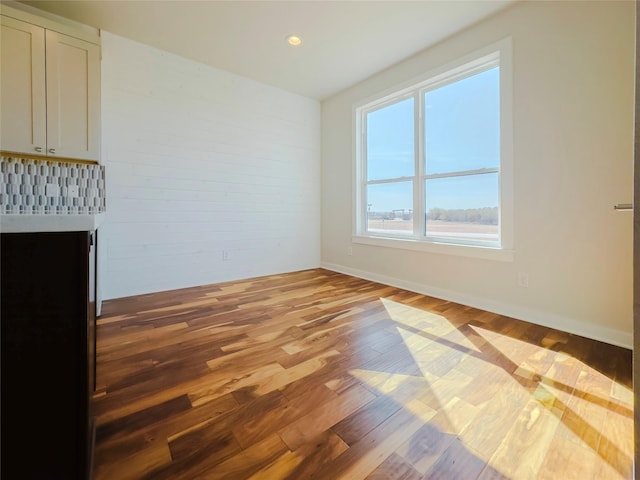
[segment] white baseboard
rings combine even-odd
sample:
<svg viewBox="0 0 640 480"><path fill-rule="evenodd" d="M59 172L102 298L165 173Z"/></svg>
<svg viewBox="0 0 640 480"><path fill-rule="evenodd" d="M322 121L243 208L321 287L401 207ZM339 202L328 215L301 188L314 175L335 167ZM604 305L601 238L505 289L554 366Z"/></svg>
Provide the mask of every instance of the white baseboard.
<svg viewBox="0 0 640 480"><path fill-rule="evenodd" d="M445 300L465 305L539 325L563 331L632 350L633 340L632 333L616 330L571 318L516 305L499 302L459 292L405 280L397 278L321 261L321 267L333 271L384 284Z"/></svg>

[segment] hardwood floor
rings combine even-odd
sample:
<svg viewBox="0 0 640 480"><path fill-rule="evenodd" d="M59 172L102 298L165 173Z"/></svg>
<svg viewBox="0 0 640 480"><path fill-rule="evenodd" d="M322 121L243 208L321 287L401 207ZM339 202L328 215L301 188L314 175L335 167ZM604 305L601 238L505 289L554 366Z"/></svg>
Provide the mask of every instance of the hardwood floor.
<svg viewBox="0 0 640 480"><path fill-rule="evenodd" d="M95 479L405 479L631 479L633 454L631 372L631 351L472 308L320 269L107 301L98 324L98 390L94 398L97 419Z"/></svg>

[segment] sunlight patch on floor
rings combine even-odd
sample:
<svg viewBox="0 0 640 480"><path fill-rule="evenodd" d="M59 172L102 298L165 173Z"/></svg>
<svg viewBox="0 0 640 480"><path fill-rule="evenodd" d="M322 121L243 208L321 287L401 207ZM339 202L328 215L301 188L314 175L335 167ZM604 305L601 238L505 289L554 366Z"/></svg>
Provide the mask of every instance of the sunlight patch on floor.
<svg viewBox="0 0 640 480"><path fill-rule="evenodd" d="M407 305L385 298L379 298L388 313L390 319L406 327L406 329L423 338L434 340L435 337L471 350L480 351L476 345L472 342L451 323L444 316Z"/></svg>
<svg viewBox="0 0 640 480"><path fill-rule="evenodd" d="M469 326L471 336L463 334L443 316L381 298L391 320L397 323L395 330L403 341L403 346L413 358L415 365L403 367L416 372L389 372L360 369L350 370L350 374L444 433L457 436L469 451L509 478L550 478L558 469L558 465L569 463L577 475L596 473L596 478L626 478L633 458L633 394L631 390L566 353L558 352L476 326ZM479 438L479 430L486 434L486 422L496 422L496 438ZM445 361L453 357L453 365L443 374L434 374L441 362ZM490 398L474 397L474 389L487 389L495 394ZM459 352L463 358L456 363L456 356Z"/></svg>
<svg viewBox="0 0 640 480"><path fill-rule="evenodd" d="M511 456L531 450L521 443L523 438L530 437L530 445L546 444L548 448L544 451L534 449L526 457L543 472L555 470L554 461L570 461L559 453L549 450L554 448L576 450L575 454L582 464L574 467L579 472L597 471L595 478L628 478L633 456L633 394L630 389L566 353L553 351L482 328L474 326L470 327L487 341L487 347L503 357L503 363L511 362L517 366L513 375L531 395L533 404L527 406L518 419L513 429L490 461L491 465L512 476L528 478L531 473L519 470L508 463ZM545 426L539 433L535 427L538 423ZM552 438L542 438L552 432Z"/></svg>

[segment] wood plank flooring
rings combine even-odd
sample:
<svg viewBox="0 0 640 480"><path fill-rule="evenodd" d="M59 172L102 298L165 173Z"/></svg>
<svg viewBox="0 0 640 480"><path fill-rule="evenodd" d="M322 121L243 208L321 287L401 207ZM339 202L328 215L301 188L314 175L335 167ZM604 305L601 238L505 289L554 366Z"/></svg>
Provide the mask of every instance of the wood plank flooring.
<svg viewBox="0 0 640 480"><path fill-rule="evenodd" d="M317 269L108 301L98 322L95 473L96 480L157 479L465 479L632 479L633 435L630 351L536 325L325 270Z"/></svg>

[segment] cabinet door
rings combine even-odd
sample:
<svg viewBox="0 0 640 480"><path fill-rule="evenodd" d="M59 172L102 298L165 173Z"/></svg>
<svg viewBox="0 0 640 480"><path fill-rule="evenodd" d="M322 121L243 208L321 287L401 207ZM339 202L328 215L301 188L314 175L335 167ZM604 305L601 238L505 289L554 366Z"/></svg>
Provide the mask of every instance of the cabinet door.
<svg viewBox="0 0 640 480"><path fill-rule="evenodd" d="M46 144L46 98L45 75L45 36L44 29L9 17L1 16L1 35L0 96L2 104L0 111L0 149L6 151L45 154Z"/></svg>
<svg viewBox="0 0 640 480"><path fill-rule="evenodd" d="M95 160L99 160L99 138L100 118L99 114L100 94L100 55L98 46L66 35L47 30L46 35L47 146L47 154L51 156Z"/></svg>
<svg viewBox="0 0 640 480"><path fill-rule="evenodd" d="M2 233L0 239L0 384L2 398L0 405L0 457L0 478L8 480L85 480L90 479L93 440L91 408L92 388L90 375L94 358L90 354L87 332L93 315L90 302L90 257L89 232L50 232L46 233Z"/></svg>

